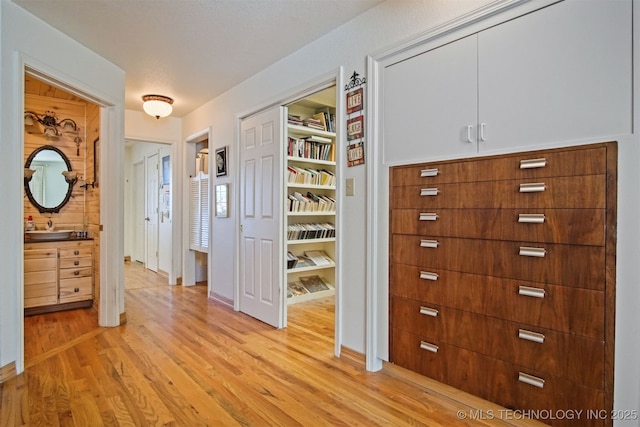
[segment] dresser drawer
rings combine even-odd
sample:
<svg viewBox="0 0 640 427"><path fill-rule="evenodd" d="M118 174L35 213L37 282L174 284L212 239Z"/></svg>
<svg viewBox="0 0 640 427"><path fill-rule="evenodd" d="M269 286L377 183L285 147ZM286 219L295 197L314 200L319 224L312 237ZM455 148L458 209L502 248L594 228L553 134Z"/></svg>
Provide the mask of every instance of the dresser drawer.
<svg viewBox="0 0 640 427"><path fill-rule="evenodd" d="M475 181L477 176L475 161L471 160L461 161L440 162L410 165L406 166L398 166L390 168L390 186L403 185L422 185L438 183L469 182Z"/></svg>
<svg viewBox="0 0 640 427"><path fill-rule="evenodd" d="M474 208L543 208L566 209L605 208L605 175L591 175L585 176L558 177L535 180L515 180L427 185L410 185L394 188L391 194L391 207L396 208L432 209L443 208L469 209Z"/></svg>
<svg viewBox="0 0 640 427"><path fill-rule="evenodd" d="M402 264L394 264L391 268L390 291L391 295L459 309L562 332L574 334L598 340L604 340L604 292L593 290L537 283L437 269L431 271L419 267Z"/></svg>
<svg viewBox="0 0 640 427"><path fill-rule="evenodd" d="M558 377L568 379L582 385L597 388L603 388L604 356L604 343L600 341L499 319L474 313L419 301L393 297L391 307L391 314L395 328L418 334L428 340L435 340L466 349Z"/></svg>
<svg viewBox="0 0 640 427"><path fill-rule="evenodd" d="M60 280L60 303L62 303L92 299L92 277L81 277L79 278L73 278Z"/></svg>
<svg viewBox="0 0 640 427"><path fill-rule="evenodd" d="M478 353L439 341L426 339L422 336L393 328L392 333L393 348L391 354L393 363L450 385L513 410L538 410L542 417L550 411L582 411L582 417L577 424L575 419L539 419L544 423L561 426L602 426L604 421L593 418L589 419L586 415L587 410L597 411L604 408L604 394L602 390L580 385L568 380L548 375Z"/></svg>
<svg viewBox="0 0 640 427"><path fill-rule="evenodd" d="M477 238L501 240L560 243L603 246L605 230L605 209L535 209L531 210L519 209L457 209L439 208L429 212L417 209L393 209L391 213L391 233L452 237Z"/></svg>
<svg viewBox="0 0 640 427"><path fill-rule="evenodd" d="M25 287L27 286L44 283L57 283L57 270L49 270L47 271L25 272L24 275L24 283Z"/></svg>
<svg viewBox="0 0 640 427"><path fill-rule="evenodd" d="M55 282L51 283L41 283L35 284L25 285L24 290L24 298L36 298L53 297L57 299L57 287Z"/></svg>
<svg viewBox="0 0 640 427"><path fill-rule="evenodd" d="M555 244L541 244L533 245L527 242L506 242L502 241L440 237L435 238L410 235L392 235L392 262L413 265L428 269L442 269L536 282L603 290L605 281L604 261L605 247Z"/></svg>
<svg viewBox="0 0 640 427"><path fill-rule="evenodd" d="M565 176L601 175L606 173L606 150L604 146L591 148L567 149L520 153L512 155L481 159L477 160L477 181L487 181L513 179L526 179Z"/></svg>

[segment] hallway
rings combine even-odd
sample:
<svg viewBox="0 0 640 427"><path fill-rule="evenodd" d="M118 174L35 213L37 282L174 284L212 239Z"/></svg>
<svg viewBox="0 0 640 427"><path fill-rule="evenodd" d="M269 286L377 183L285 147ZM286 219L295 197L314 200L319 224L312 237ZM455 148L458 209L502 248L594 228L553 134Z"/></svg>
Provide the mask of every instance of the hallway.
<svg viewBox="0 0 640 427"><path fill-rule="evenodd" d="M94 310L77 310L30 317L25 320L26 373L0 386L0 426L58 426L173 425L177 426L354 425L419 425L442 426L471 425L526 425L517 420L508 423L498 420L462 420L457 413L462 410L469 414L472 407L498 410L496 406L390 365L378 373L365 372L363 357L345 349L340 360L333 355L333 305L330 299L289 307L289 328L277 330L205 297L207 286L166 286L161 275L148 276L135 265L126 267L128 277L138 276L147 285L126 290L127 323L117 328L97 328Z"/></svg>

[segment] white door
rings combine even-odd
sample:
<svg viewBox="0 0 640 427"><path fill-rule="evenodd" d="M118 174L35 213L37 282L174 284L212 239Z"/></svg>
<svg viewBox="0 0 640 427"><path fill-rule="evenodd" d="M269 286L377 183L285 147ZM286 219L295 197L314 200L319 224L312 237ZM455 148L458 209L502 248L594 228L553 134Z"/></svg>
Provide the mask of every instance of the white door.
<svg viewBox="0 0 640 427"><path fill-rule="evenodd" d="M282 198L283 176L283 146L281 142L284 124L284 107L277 107L243 120L241 124L240 157L241 168L240 199L240 254L239 301L240 311L280 329L285 326L283 307L283 278L284 274Z"/></svg>
<svg viewBox="0 0 640 427"><path fill-rule="evenodd" d="M141 161L134 164L133 196L134 222L132 253L133 261L144 263L145 260L144 255L145 229L146 225L145 216L145 184L144 163Z"/></svg>
<svg viewBox="0 0 640 427"><path fill-rule="evenodd" d="M147 157L146 180L146 218L146 268L151 270L157 273L158 267L158 236L159 232L158 227L158 190L159 186L158 181L158 155L156 154Z"/></svg>

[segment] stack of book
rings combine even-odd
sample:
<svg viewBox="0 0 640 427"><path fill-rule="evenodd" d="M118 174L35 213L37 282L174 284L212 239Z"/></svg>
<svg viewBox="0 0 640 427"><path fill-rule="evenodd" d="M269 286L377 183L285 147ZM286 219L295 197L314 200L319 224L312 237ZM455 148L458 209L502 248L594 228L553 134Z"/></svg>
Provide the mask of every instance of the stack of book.
<svg viewBox="0 0 640 427"><path fill-rule="evenodd" d="M303 125L303 121L301 117L301 116L298 115L288 114L288 123L294 125Z"/></svg>
<svg viewBox="0 0 640 427"><path fill-rule="evenodd" d="M287 236L287 240L305 240L314 239L335 238L335 226L330 223L300 223L298 224L292 224L288 225Z"/></svg>
<svg viewBox="0 0 640 427"><path fill-rule="evenodd" d="M304 158L316 160L333 161L335 160L335 155L331 139L317 136L311 136L306 138L297 138L289 137L287 150L288 156L293 157Z"/></svg>
<svg viewBox="0 0 640 427"><path fill-rule="evenodd" d="M289 297L298 296L325 290L329 290L330 287L326 281L320 276L315 275L313 276L309 276L301 277L296 281L288 283L288 289L287 296Z"/></svg>
<svg viewBox="0 0 640 427"><path fill-rule="evenodd" d="M317 195L308 191L306 196L298 192L294 192L293 194L289 194L287 200L287 207L289 212L316 212L320 213L335 212L335 199L326 195Z"/></svg>
<svg viewBox="0 0 640 427"><path fill-rule="evenodd" d="M320 170L317 170L302 168L290 165L288 168L288 183L293 184L321 185L330 186L335 186L335 176L333 172L324 169Z"/></svg>

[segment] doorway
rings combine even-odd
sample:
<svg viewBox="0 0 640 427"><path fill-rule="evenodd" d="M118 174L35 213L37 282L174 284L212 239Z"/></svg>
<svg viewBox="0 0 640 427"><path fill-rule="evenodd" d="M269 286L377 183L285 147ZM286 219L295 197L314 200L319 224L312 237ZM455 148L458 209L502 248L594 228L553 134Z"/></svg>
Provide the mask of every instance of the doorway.
<svg viewBox="0 0 640 427"><path fill-rule="evenodd" d="M340 117L337 109L343 108L338 101L336 79L330 79L262 111L244 116L240 121L240 138L238 142L240 163L239 250L238 262L237 309L278 328L286 328L289 304L297 304L296 311L304 304L324 310L333 309L335 353L339 356L340 346L338 296L340 291L339 240L337 234L339 219L338 210L339 141L335 117ZM259 268L270 265L273 275L264 275ZM291 232L307 229L295 237ZM299 183L291 173L302 177ZM310 203L306 208L299 204ZM319 301L329 301L329 306ZM262 283L267 277L269 283ZM265 212L265 207L273 207Z"/></svg>
<svg viewBox="0 0 640 427"><path fill-rule="evenodd" d="M147 269L165 276L169 276L172 263L172 217L171 195L172 189L171 176L171 145L163 143L127 140L125 146L125 204L124 208L125 228L125 260L141 264Z"/></svg>

